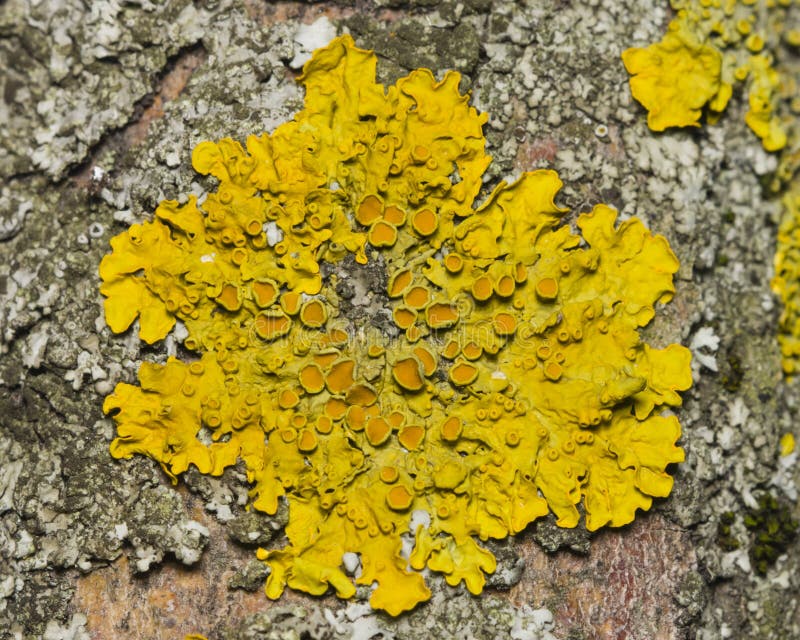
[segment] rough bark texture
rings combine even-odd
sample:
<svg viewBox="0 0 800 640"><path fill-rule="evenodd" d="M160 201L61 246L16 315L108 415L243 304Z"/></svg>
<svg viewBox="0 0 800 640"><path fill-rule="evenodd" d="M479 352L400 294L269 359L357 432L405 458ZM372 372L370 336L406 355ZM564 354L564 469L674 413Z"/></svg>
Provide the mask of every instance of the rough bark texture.
<svg viewBox="0 0 800 640"><path fill-rule="evenodd" d="M307 3L224 0L151 2L9 0L0 6L0 511L0 638L176 638L199 632L211 638L703 638L800 638L798 553L796 542L761 576L749 560L756 538L743 522L762 494L775 496L780 508L796 514L796 456L778 457L778 439L795 423L797 387L782 381L775 333L778 309L769 287L779 204L760 188L776 164L744 126L740 95L717 126L655 135L647 129L643 110L630 97L620 52L658 40L670 16L666 2L537 0L528 2L405 0ZM253 545L280 541L285 514L268 519L245 511L247 484L240 470L214 480L189 473L175 488L151 460L113 461L107 451L114 425L101 414L102 399L119 380L133 381L140 359L162 360L177 347L173 338L149 349L133 333L114 337L104 325L96 269L112 235L150 214L159 200L204 191L205 183L190 169L189 152L201 140L263 132L290 118L303 99L293 79L316 38L346 31L379 54L379 79L388 82L415 67L461 71L474 104L492 115L485 131L493 157L485 188L527 169L554 167L566 183L560 202L577 212L604 201L667 237L681 262L675 299L646 330L657 347L676 341L695 348L695 382L680 411L687 461L676 468L674 493L628 527L588 535L580 530L562 531L546 520L514 539L491 546L501 563L488 591L478 598L435 579L433 601L396 620L372 613L360 595L351 603L287 592L277 603L263 597L264 566L254 561Z"/></svg>

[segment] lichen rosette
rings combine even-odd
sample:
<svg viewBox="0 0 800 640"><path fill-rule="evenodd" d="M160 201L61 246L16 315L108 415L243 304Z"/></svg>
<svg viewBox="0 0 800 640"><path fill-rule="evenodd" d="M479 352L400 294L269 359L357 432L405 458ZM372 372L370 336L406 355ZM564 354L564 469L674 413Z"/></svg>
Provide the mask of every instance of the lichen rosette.
<svg viewBox="0 0 800 640"><path fill-rule="evenodd" d="M140 366L138 386L120 383L103 405L118 424L111 451L117 459L145 453L174 478L193 464L203 473L218 475L241 459L251 482L251 508L274 514L281 499L288 501L287 547L257 552L270 568L266 594L277 599L286 586L317 595L332 589L342 598L354 596L356 584L373 585L371 605L395 615L430 597L421 570L426 567L478 594L497 563L479 541L507 537L551 511L564 528L578 525L582 508L587 529L623 525L673 487L667 465L684 460L677 417L663 413L691 383L688 351L677 344L658 350L642 342L637 330L652 320L656 303L670 301L678 262L663 236L654 236L635 218L616 225L616 211L602 204L577 218L577 234L561 221L565 210L553 203L561 184L553 170L528 172L513 184L501 183L477 209L475 203L489 159L482 130L485 119L458 90L460 75L449 71L440 82L426 69L416 70L386 89L374 81L376 58L344 35L317 52L304 67L305 108L273 133L247 137L246 149L232 139L200 143L193 151L192 166L220 182L204 201L162 202L153 219L119 234L100 266L107 322L114 332L127 330L138 316L140 337L149 344L165 337L179 319L187 329L184 345L196 357ZM334 286L342 271L376 267L385 269L385 297L393 331L365 327L346 316ZM414 547L409 557L403 554L402 538L415 515ZM359 553L361 570L349 576L342 561L345 553Z"/></svg>

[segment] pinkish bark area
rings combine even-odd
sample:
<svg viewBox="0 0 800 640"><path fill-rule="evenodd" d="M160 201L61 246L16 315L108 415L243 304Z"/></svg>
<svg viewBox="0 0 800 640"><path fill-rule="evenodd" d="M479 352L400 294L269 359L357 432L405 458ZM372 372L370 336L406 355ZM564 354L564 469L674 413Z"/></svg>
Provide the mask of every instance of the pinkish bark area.
<svg viewBox="0 0 800 640"><path fill-rule="evenodd" d="M556 624L555 635L560 637L570 631L580 630L589 638L600 640L670 640L682 637L676 625L680 609L672 599L688 572L696 569L696 557L688 534L656 514L641 515L627 528L600 531L593 539L590 552L586 557L564 552L549 555L533 543L521 545L519 552L525 560L526 568L521 580L510 592L511 601L516 605L527 604L534 607L545 606L553 612Z"/></svg>
<svg viewBox="0 0 800 640"><path fill-rule="evenodd" d="M183 491L190 516L209 529L209 542L197 564L188 567L170 559L143 575L133 574L124 555L110 566L79 577L73 603L75 610L84 613L88 619L86 627L91 640L109 640L117 638L134 638L138 640L180 640L187 634L201 634L213 639L223 629L273 605L261 590L254 592L228 589L228 582L237 570L256 557L253 551L231 542L222 525L202 509L201 502L194 496ZM312 599L287 590L280 600L281 604L304 603L310 602L334 604L334 598Z"/></svg>
<svg viewBox="0 0 800 640"><path fill-rule="evenodd" d="M249 16L262 26L267 27L271 25L289 22L308 25L325 15L329 20L341 20L350 17L359 12L352 7L342 6L327 2L308 4L304 2L286 2L264 3L257 0L245 0L244 6ZM385 20L389 21L398 19L405 15L402 11L385 8L376 9L372 8L370 15L379 20Z"/></svg>
<svg viewBox="0 0 800 640"><path fill-rule="evenodd" d="M559 146L558 141L554 138L550 136L543 138L528 140L519 145L514 165L522 170L527 170L532 167L536 167L544 161L551 162L555 159Z"/></svg>

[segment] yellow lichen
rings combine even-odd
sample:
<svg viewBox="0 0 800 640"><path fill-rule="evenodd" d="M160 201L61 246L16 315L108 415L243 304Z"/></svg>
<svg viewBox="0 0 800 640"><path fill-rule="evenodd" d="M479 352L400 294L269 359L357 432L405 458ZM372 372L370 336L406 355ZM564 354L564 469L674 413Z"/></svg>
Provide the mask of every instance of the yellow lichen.
<svg viewBox="0 0 800 640"><path fill-rule="evenodd" d="M716 122L731 97L734 85L747 79L749 109L745 117L746 122L768 151L780 151L787 143L786 123L787 106L793 96L782 90L783 79L774 66L773 56L765 47L777 48L783 33L790 42L792 31L786 29L786 12L791 2L756 2L740 0L670 0L677 14L661 41L645 48L631 48L622 53L622 59L631 77L630 83L633 96L648 110L648 126L657 132L669 127L698 126L703 109L707 109L709 121Z"/></svg>
<svg viewBox="0 0 800 640"><path fill-rule="evenodd" d="M192 156L195 169L217 177L220 187L201 204L162 202L152 220L118 235L100 266L107 321L114 332L125 331L138 316L141 339L151 343L165 337L178 319L185 325L194 360L141 365L138 386L121 382L103 404L118 424L110 452L119 459L142 453L158 461L172 478L192 465L215 476L241 459L247 471L252 508L275 514L280 499L288 501L287 547L257 552L270 568L266 594L277 599L286 586L313 594L355 595L355 585L375 585L371 605L395 616L431 596L420 571L427 568L479 594L496 560L478 541L513 535L552 510L560 526L576 527L583 511L587 529L624 525L672 488L667 465L684 460L677 417L662 414L691 383L688 350L675 344L658 350L642 342L638 330L653 318L656 304L670 301L678 263L663 236L653 236L636 218L616 223L616 211L602 204L577 218L578 235L561 222L565 210L553 203L561 184L553 170L526 173L512 185L501 183L478 209L474 207L488 162L482 126L486 121L459 91L459 74L450 71L438 82L429 70L417 70L386 89L374 81L375 57L345 36L316 52L304 68L305 109L272 133L247 138L246 149L231 139L198 144ZM333 278L322 278L322 263L333 269L384 269L397 338L354 324L339 308ZM402 538L417 511L426 511L430 523L418 526L410 558L403 555ZM358 552L362 571L354 577L344 573L343 555Z"/></svg>
<svg viewBox="0 0 800 640"><path fill-rule="evenodd" d="M748 97L749 109L745 115L745 120L749 127L762 141L764 148L769 151L775 151L784 148L787 142L787 135L784 127L775 115L775 105L779 94L780 82L780 77L778 73L771 65L770 59L762 55L753 55L750 60L750 70L753 76Z"/></svg>
<svg viewBox="0 0 800 640"><path fill-rule="evenodd" d="M785 457L791 455L795 450L796 444L794 434L787 432L782 435L779 442L779 446L780 456Z"/></svg>
<svg viewBox="0 0 800 640"><path fill-rule="evenodd" d="M622 53L623 62L631 76L630 82L632 94L648 111L648 126L655 131L662 131L669 127L698 126L702 110L714 97L726 92L721 80L722 56L715 48L700 42L679 23L673 23L673 27L660 42L643 49L629 49ZM726 105L720 104L720 110Z"/></svg>
<svg viewBox="0 0 800 640"><path fill-rule="evenodd" d="M778 232L775 260L775 276L772 281L772 290L782 298L783 306L779 322L779 342L781 350L783 371L788 377L794 377L797 373L800 360L800 187L796 185L782 197L783 215Z"/></svg>

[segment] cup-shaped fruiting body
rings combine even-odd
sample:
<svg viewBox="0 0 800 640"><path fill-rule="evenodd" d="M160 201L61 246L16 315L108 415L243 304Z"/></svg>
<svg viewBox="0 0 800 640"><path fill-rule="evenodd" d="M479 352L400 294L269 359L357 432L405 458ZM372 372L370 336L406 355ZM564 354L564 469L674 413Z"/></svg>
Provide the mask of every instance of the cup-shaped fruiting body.
<svg viewBox="0 0 800 640"><path fill-rule="evenodd" d="M327 310L324 304L318 300L310 300L302 305L300 312L300 319L306 326L314 328L319 328L323 326L327 319Z"/></svg>
<svg viewBox="0 0 800 640"><path fill-rule="evenodd" d="M560 223L565 210L554 203L561 184L554 171L527 172L514 184L501 183L480 207L475 203L488 162L482 128L486 121L459 91L459 74L449 73L437 81L429 70L417 70L386 89L374 82L375 57L344 36L313 55L300 79L306 88L306 108L271 134L197 145L192 156L195 168L220 182L203 204L161 203L153 220L118 235L100 268L107 320L113 332L125 331L138 317L141 338L149 343L162 339L180 319L189 334L184 343L200 359L141 365L138 386L120 383L103 407L118 423L110 453L121 459L140 453L156 459L173 478L194 464L200 472L218 475L241 459L248 473L252 508L273 514L282 498L290 504L285 548L257 551L270 568L266 594L277 599L286 586L319 595L331 589L341 598L353 597L356 585L374 586L370 604L395 616L431 596L421 572L426 568L479 594L497 562L477 541L512 535L551 511L561 526L576 527L582 508L588 529L626 524L672 487L667 465L683 459L677 417L660 415L691 382L688 350L674 344L658 351L643 343L637 330L653 318L656 303L670 301L678 262L663 237L652 235L635 217L617 225L615 210L601 205L577 218L577 233ZM386 269L374 292L390 322L380 331L349 317L335 286L342 271ZM410 559L402 556L403 536L419 511L428 513L427 523L417 527ZM343 554L360 553L363 571L355 577L343 571Z"/></svg>
<svg viewBox="0 0 800 640"><path fill-rule="evenodd" d="M425 382L421 363L418 358L411 356L399 360L394 365L392 369L392 374L394 379L401 388L408 391L418 391L423 388Z"/></svg>
<svg viewBox="0 0 800 640"><path fill-rule="evenodd" d="M254 330L258 336L266 340L272 340L285 335L289 332L292 323L290 318L278 310L274 311L270 311L262 312L255 316L253 324Z"/></svg>

